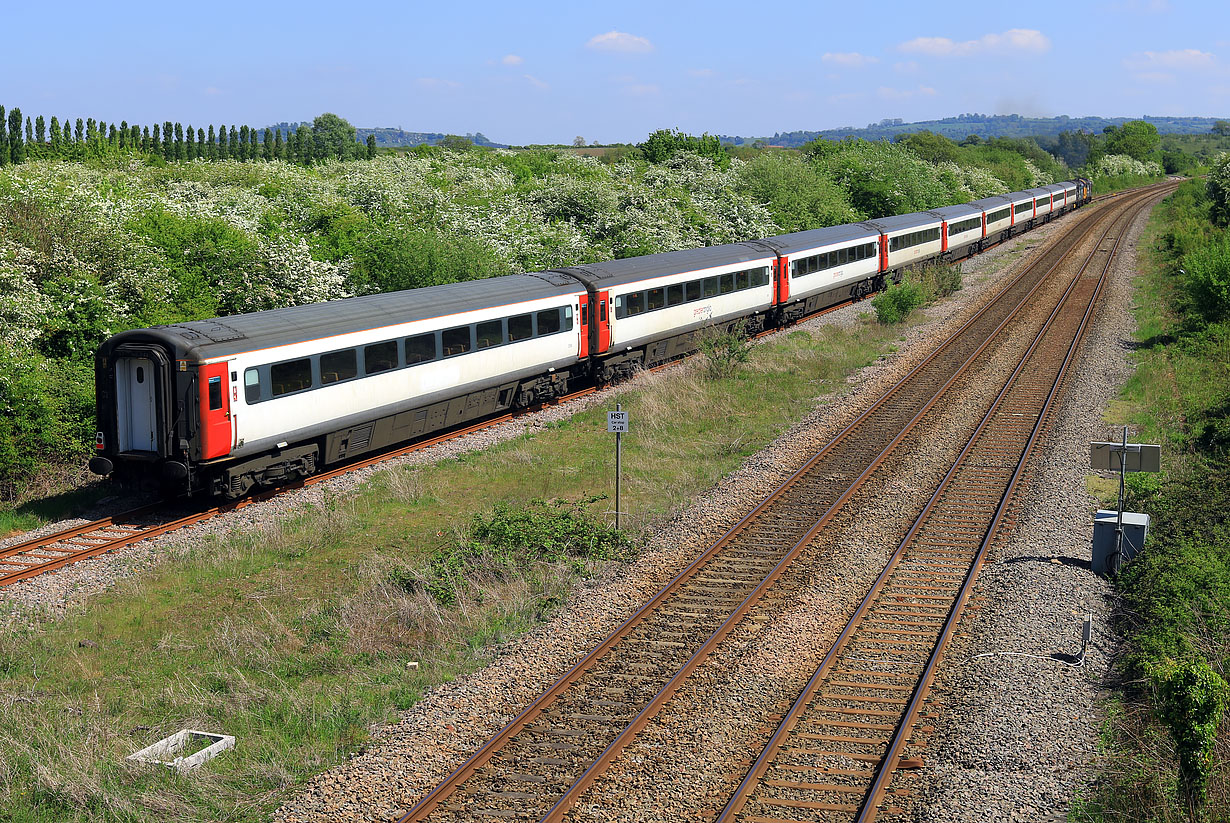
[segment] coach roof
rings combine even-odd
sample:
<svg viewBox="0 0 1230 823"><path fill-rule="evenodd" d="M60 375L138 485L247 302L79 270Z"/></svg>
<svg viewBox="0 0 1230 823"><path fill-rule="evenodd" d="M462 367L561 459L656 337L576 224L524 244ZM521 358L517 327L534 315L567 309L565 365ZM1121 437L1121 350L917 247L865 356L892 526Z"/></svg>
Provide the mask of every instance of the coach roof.
<svg viewBox="0 0 1230 823"><path fill-rule="evenodd" d="M129 333L134 337L154 338L173 345L177 359L207 359L419 321L582 292L584 288L574 280L556 273L512 275L325 302L155 327ZM114 345L127 342L121 334Z"/></svg>
<svg viewBox="0 0 1230 823"><path fill-rule="evenodd" d="M685 250L563 268L554 271L575 277L597 288L605 288L622 285L659 277L701 271L723 266L760 261L773 256L772 252L747 243L739 243Z"/></svg>

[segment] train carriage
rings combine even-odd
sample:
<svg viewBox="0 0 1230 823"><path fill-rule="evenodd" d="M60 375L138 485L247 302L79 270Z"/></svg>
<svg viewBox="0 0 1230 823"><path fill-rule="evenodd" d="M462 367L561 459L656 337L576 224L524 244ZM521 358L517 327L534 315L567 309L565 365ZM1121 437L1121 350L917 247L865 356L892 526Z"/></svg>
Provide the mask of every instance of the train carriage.
<svg viewBox="0 0 1230 823"><path fill-rule="evenodd" d="M914 213L866 221L858 225L874 229L880 233L880 259L882 271L887 274L893 273L895 279L899 279L899 272L939 256L943 252L942 219L927 213Z"/></svg>
<svg viewBox="0 0 1230 823"><path fill-rule="evenodd" d="M773 272L777 258L771 251L751 244L730 244L585 265L556 270L585 284L594 303L610 306L608 338L596 344L590 353L596 358L595 370L600 380L608 380L641 367L669 360L695 348L695 333L709 327L730 328L743 319L748 333L765 328L766 315L774 304Z"/></svg>
<svg viewBox="0 0 1230 823"><path fill-rule="evenodd" d="M984 212L979 208L970 204L965 204L939 208L926 213L941 218L942 259L947 262L973 254L982 248L985 233L984 220Z"/></svg>
<svg viewBox="0 0 1230 823"><path fill-rule="evenodd" d="M1013 224L1013 201L1006 195L995 195L974 201L968 205L982 211L984 215L984 240L986 245L1002 241L1011 236L1011 228Z"/></svg>
<svg viewBox="0 0 1230 823"><path fill-rule="evenodd" d="M840 225L830 227L775 236L751 244L766 247L778 258L776 303L782 320L788 322L850 298L858 299L875 290L880 280L879 231L860 225Z"/></svg>
<svg viewBox="0 0 1230 823"><path fill-rule="evenodd" d="M564 393L571 371L583 356L586 331L577 321L585 290L572 278L545 274L503 277L126 332L107 340L97 354L99 436L92 469L105 475L118 465L141 467L188 488L238 496L253 486L313 473L318 466L531 401L543 393ZM496 358L485 350L504 349Z"/></svg>

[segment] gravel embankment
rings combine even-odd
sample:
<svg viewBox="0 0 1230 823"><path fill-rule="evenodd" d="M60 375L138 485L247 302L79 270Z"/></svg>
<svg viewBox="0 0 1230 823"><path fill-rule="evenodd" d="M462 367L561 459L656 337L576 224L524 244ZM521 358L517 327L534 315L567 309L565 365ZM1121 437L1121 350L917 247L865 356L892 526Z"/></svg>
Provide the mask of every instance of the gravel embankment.
<svg viewBox="0 0 1230 823"><path fill-rule="evenodd" d="M383 729L368 750L316 779L274 815L278 821L395 819L475 750L698 553L892 383L901 377L929 348L919 345L955 328L988 296L1003 258L1022 246L1032 249L1052 235L1054 225L966 263L966 288L954 299L930 310L931 321L906 333L896 353L859 372L841 403L823 402L800 423L748 461L687 510L676 514L654 537L640 560L576 591L563 610L544 625L502 648L497 659L487 668L436 689L394 725ZM800 634L778 631L777 619L763 642L755 623L742 629L727 652L714 659L688 688L705 713L665 711L649 736L632 748L603 784L603 795L614 800L593 811L595 819L678 819L696 812L697 799L708 794L710 807L730 783L711 754L762 722L787 690L783 674L797 654ZM808 588L788 610L791 626L827 631L843 616L842 603L856 596L874 570L861 559L885 551L875 527L863 520L844 529L840 550L816 561L809 577L831 581L827 586ZM896 476L867 493L880 501L875 518L900 519L903 508L919 503L919 487L907 476ZM752 682L761 691L755 708L740 703L728 711L705 701L708 682L730 683L723 670ZM828 314L819 322L851 324L865 307L853 306ZM680 779L672 777L691 752L691 764ZM715 726L734 736L714 739ZM938 455L924 467L933 472L939 464ZM578 820L587 816L584 805L577 810Z"/></svg>

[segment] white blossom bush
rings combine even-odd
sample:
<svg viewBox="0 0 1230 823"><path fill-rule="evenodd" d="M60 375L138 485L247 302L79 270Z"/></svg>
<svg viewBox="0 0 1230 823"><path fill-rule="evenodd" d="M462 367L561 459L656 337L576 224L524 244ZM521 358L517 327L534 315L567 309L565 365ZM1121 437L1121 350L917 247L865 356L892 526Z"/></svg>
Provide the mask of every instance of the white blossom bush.
<svg viewBox="0 0 1230 823"><path fill-rule="evenodd" d="M1127 175L1150 176L1160 176L1164 173L1161 165L1153 161L1139 161L1127 155L1102 155L1089 170L1090 176L1094 179Z"/></svg>
<svg viewBox="0 0 1230 823"><path fill-rule="evenodd" d="M1211 215L1214 221L1223 226L1230 222L1230 152L1223 152L1213 159L1207 177L1206 190L1211 202Z"/></svg>

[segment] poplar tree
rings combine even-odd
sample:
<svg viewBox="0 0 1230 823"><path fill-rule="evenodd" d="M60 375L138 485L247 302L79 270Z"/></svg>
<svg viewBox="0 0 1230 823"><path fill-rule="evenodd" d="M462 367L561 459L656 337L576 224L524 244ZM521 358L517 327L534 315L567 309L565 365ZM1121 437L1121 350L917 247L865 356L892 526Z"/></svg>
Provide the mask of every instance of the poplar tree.
<svg viewBox="0 0 1230 823"><path fill-rule="evenodd" d="M59 121L56 116L52 116L50 123L50 143L53 153L58 155L61 148L61 130Z"/></svg>
<svg viewBox="0 0 1230 823"><path fill-rule="evenodd" d="M189 124L186 129L185 142L185 159L190 161L196 159L195 129Z"/></svg>
<svg viewBox="0 0 1230 823"><path fill-rule="evenodd" d="M257 131L254 127L249 127L249 151L248 153L249 159L254 161L259 158L260 154Z"/></svg>
<svg viewBox="0 0 1230 823"><path fill-rule="evenodd" d="M77 118L75 124L75 143L81 144L84 140L84 122L82 118Z"/></svg>
<svg viewBox="0 0 1230 823"><path fill-rule="evenodd" d="M108 143L114 148L118 147L118 143L117 128L113 122L109 127L108 138Z"/></svg>
<svg viewBox="0 0 1230 823"><path fill-rule="evenodd" d="M197 128L197 157L205 157L205 132L203 128Z"/></svg>
<svg viewBox="0 0 1230 823"><path fill-rule="evenodd" d="M239 133L235 126L230 126L228 145L229 145L229 155L232 159L243 160L243 149L239 142Z"/></svg>
<svg viewBox="0 0 1230 823"><path fill-rule="evenodd" d="M150 147L150 152L157 155L162 154L161 135L159 124L155 123L153 126Z"/></svg>
<svg viewBox="0 0 1230 823"><path fill-rule="evenodd" d="M284 159L285 155L282 133L281 128L277 129L275 134L273 152L275 159L281 160Z"/></svg>
<svg viewBox="0 0 1230 823"><path fill-rule="evenodd" d="M9 143L9 159L14 165L23 162L25 157L25 148L21 133L23 120L20 109L15 108L10 111L8 121Z"/></svg>
<svg viewBox="0 0 1230 823"><path fill-rule="evenodd" d="M92 118L87 118L86 122L85 141L87 143L92 143L95 138L97 128L96 121Z"/></svg>
<svg viewBox="0 0 1230 823"><path fill-rule="evenodd" d="M119 149L124 149L128 148L130 130L129 132L129 126L126 120L123 120L119 128L118 145Z"/></svg>
<svg viewBox="0 0 1230 823"><path fill-rule="evenodd" d="M210 125L208 130L207 145L207 158L212 161L217 159L216 133L213 125Z"/></svg>
<svg viewBox="0 0 1230 823"><path fill-rule="evenodd" d="M224 160L229 158L230 152L226 125L219 126L218 149L218 158Z"/></svg>
<svg viewBox="0 0 1230 823"><path fill-rule="evenodd" d="M169 162L175 159L175 149L173 123L170 121L164 121L162 132L163 158Z"/></svg>
<svg viewBox="0 0 1230 823"><path fill-rule="evenodd" d="M184 135L184 129L181 123L176 122L174 125L174 131L175 141L172 159L182 162L186 157Z"/></svg>
<svg viewBox="0 0 1230 823"><path fill-rule="evenodd" d="M100 121L96 132L97 138L99 143L106 143L108 134L107 127L108 124L104 121Z"/></svg>
<svg viewBox="0 0 1230 823"><path fill-rule="evenodd" d="M262 156L265 161L271 161L273 158L273 150L274 146L272 129L267 127L263 132L262 149Z"/></svg>
<svg viewBox="0 0 1230 823"><path fill-rule="evenodd" d="M130 132L129 145L134 149L140 151L142 143L141 130L139 125L135 124L131 126Z"/></svg>
<svg viewBox="0 0 1230 823"><path fill-rule="evenodd" d="M372 160L376 155L376 140L374 134L369 134L366 139L367 159Z"/></svg>
<svg viewBox="0 0 1230 823"><path fill-rule="evenodd" d="M34 132L37 143L41 146L46 143L46 124L43 116L39 115L36 119Z"/></svg>
<svg viewBox="0 0 1230 823"><path fill-rule="evenodd" d="M62 139L65 145L71 144L73 142L72 135L72 124L70 118L65 118L62 122Z"/></svg>
<svg viewBox="0 0 1230 823"><path fill-rule="evenodd" d="M4 106L0 106L0 166L8 165L10 158L10 153Z"/></svg>
<svg viewBox="0 0 1230 823"><path fill-rule="evenodd" d="M27 146L34 146L35 144L34 136L31 118L27 116L25 119L25 142Z"/></svg>
<svg viewBox="0 0 1230 823"><path fill-rule="evenodd" d="M152 142L149 126L144 126L141 144L141 148L142 152L147 154L151 152Z"/></svg>

